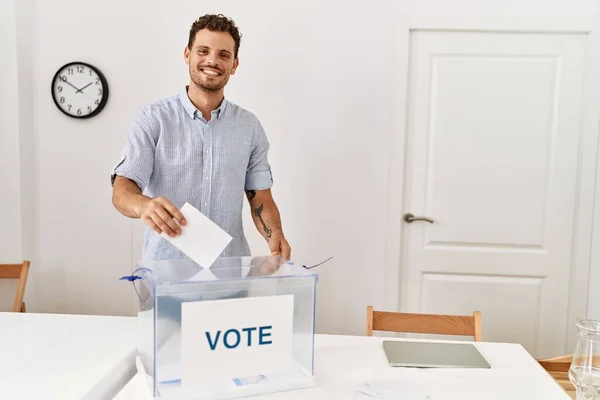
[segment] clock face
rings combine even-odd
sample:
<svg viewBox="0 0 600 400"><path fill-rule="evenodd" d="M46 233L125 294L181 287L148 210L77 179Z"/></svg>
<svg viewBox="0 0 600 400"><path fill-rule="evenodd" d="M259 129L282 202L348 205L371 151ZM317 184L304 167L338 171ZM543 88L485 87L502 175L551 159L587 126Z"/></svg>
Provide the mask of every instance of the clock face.
<svg viewBox="0 0 600 400"><path fill-rule="evenodd" d="M53 80L51 89L54 102L59 109L68 116L76 118L89 118L98 114L104 107L108 99L108 85L106 79L100 71L91 65L81 62L73 62L61 67L56 73Z"/></svg>

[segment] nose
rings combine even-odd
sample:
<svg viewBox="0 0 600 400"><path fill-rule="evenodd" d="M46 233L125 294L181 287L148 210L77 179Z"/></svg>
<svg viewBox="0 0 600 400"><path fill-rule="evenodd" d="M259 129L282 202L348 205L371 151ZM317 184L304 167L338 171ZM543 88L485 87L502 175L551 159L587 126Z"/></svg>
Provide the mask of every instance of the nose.
<svg viewBox="0 0 600 400"><path fill-rule="evenodd" d="M206 63L211 66L218 66L218 58L216 54L212 53L210 53L206 58Z"/></svg>

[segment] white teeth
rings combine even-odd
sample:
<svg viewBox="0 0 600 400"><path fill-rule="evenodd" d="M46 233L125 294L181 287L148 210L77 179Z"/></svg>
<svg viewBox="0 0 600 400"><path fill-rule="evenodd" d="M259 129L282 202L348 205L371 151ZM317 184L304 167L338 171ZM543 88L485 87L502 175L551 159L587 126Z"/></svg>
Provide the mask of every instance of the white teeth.
<svg viewBox="0 0 600 400"><path fill-rule="evenodd" d="M211 70L205 69L204 68L203 72L209 75L213 75L214 76L219 75L219 73Z"/></svg>

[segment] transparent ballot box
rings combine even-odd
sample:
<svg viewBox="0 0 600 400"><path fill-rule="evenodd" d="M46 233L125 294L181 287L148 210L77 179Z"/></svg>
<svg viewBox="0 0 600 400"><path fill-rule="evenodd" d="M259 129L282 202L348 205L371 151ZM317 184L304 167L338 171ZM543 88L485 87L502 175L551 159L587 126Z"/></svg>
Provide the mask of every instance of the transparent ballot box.
<svg viewBox="0 0 600 400"><path fill-rule="evenodd" d="M275 256L220 258L209 268L204 268L189 259L141 262L131 278L139 300L137 369L146 376L149 387L155 399L228 399L309 387L314 385L314 342L315 297L318 275L304 267Z"/></svg>

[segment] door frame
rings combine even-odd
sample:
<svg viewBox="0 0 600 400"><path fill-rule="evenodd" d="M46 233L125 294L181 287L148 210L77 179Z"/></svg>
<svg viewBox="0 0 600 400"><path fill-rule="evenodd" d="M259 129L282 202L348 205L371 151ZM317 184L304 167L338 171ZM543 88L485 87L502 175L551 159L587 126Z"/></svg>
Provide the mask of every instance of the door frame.
<svg viewBox="0 0 600 400"><path fill-rule="evenodd" d="M600 17L581 18L561 17L516 17L458 16L448 17L404 14L395 19L394 38L396 49L393 58L396 73L391 77L393 89L391 130L389 140L389 172L388 215L386 233L384 300L383 307L389 310L402 310L406 302L402 295L407 268L402 256L406 236L403 231L403 217L405 197L405 175L407 124L411 32L425 30L489 32L550 33L582 33L587 35L587 43L583 85L578 164L578 176L572 247L567 328L564 354L572 353L577 340L575 320L578 316L586 317L588 312L589 281L591 260L600 258L600 249L592 251L593 233L600 232L600 214L594 218L594 205L597 200L600 208L600 199L595 199L596 186L600 184L600 167L597 162L599 151L600 93ZM600 248L600 234L595 239ZM585 296L575 295L584 292ZM597 268L600 276L600 264Z"/></svg>

